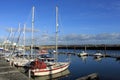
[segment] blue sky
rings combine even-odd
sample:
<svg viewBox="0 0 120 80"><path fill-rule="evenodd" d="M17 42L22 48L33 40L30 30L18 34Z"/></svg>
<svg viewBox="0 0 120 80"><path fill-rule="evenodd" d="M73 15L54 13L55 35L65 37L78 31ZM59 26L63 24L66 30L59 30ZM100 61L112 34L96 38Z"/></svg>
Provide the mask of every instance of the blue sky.
<svg viewBox="0 0 120 80"><path fill-rule="evenodd" d="M70 44L84 43L84 41L86 41L85 43L88 43L92 41L94 43L97 41L101 43L106 43L107 41L110 43L114 43L114 42L118 43L120 38L120 1L118 0L0 0L0 26L1 30L0 32L0 36L3 37L8 35L8 33L6 30L6 29L11 27L14 28L18 28L18 23L21 23L21 27L23 27L23 24L26 23L27 27L30 28L31 28L31 16L32 6L35 6L35 28L41 31L35 35L42 37L43 37L42 33L43 34L48 36L42 39L44 40L45 39L50 41L53 38L55 30L55 8L57 4L59 8L59 35L62 35L62 39L60 36L60 41L64 41L66 40Z"/></svg>

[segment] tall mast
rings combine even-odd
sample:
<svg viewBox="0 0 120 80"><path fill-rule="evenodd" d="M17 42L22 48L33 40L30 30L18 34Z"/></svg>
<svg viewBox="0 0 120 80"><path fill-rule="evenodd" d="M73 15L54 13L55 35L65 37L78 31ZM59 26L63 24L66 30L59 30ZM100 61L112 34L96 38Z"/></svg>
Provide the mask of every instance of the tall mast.
<svg viewBox="0 0 120 80"><path fill-rule="evenodd" d="M20 24L19 22L18 31L19 36L20 34ZM18 50L20 46L20 41L18 41Z"/></svg>
<svg viewBox="0 0 120 80"><path fill-rule="evenodd" d="M24 24L24 31L23 29L24 37L24 53L23 53L25 56L25 38L26 40L25 35L26 24Z"/></svg>
<svg viewBox="0 0 120 80"><path fill-rule="evenodd" d="M31 50L31 56L33 52L33 42L34 36L33 38L34 30L34 11L35 7L33 5L32 12L32 37Z"/></svg>
<svg viewBox="0 0 120 80"><path fill-rule="evenodd" d="M12 38L12 35L13 31L11 26L10 31L10 33L8 37L7 36L7 40L5 40L5 50L10 48L10 44L7 45L7 42L8 44L10 40L11 42L10 38Z"/></svg>
<svg viewBox="0 0 120 80"><path fill-rule="evenodd" d="M57 44L58 40L58 7L56 5L56 61L57 61L58 49L58 42Z"/></svg>
<svg viewBox="0 0 120 80"><path fill-rule="evenodd" d="M85 53L86 51L86 44L85 46Z"/></svg>
<svg viewBox="0 0 120 80"><path fill-rule="evenodd" d="M12 51L9 52L11 52L10 57L10 67L12 63L11 64L12 55ZM12 39L12 29L11 27L11 32L10 36ZM9 39L8 42L9 44ZM10 49L10 46L9 47Z"/></svg>
<svg viewBox="0 0 120 80"><path fill-rule="evenodd" d="M9 46L9 50L11 46L13 49L13 44L12 46L13 42L13 39L12 41L14 34L13 33L13 29L11 27L11 33L10 38L12 39L8 40ZM10 44L9 42L10 40Z"/></svg>

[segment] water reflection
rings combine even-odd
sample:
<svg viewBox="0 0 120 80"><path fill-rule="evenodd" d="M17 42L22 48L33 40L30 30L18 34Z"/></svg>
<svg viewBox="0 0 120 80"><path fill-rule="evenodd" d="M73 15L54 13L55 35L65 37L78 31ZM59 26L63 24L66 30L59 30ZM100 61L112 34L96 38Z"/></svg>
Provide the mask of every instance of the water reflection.
<svg viewBox="0 0 120 80"><path fill-rule="evenodd" d="M94 56L93 60L94 59L96 61L101 61L102 59L102 57L98 56Z"/></svg>
<svg viewBox="0 0 120 80"><path fill-rule="evenodd" d="M60 62L61 61L66 61L67 58L70 58L71 62L71 63L68 69L60 73L52 75L39 77L34 77L33 76L34 80L75 80L81 77L88 75L92 73L98 73L99 75L100 80L120 80L120 60L118 56L118 58L110 56L99 57L99 56L96 57L92 54L95 54L96 50L87 50L87 52L89 55L90 56L86 56L78 57L76 53L76 55L69 54L72 56L70 56L67 54L62 54L64 53L59 54L58 58ZM107 50L106 53L109 54L120 54L120 51L111 50ZM69 50L67 51L71 52L74 50ZM65 52L64 49L63 52ZM78 53L77 50L76 52Z"/></svg>
<svg viewBox="0 0 120 80"><path fill-rule="evenodd" d="M86 63L87 57L89 56L82 56L80 57L82 61Z"/></svg>
<svg viewBox="0 0 120 80"><path fill-rule="evenodd" d="M71 72L67 69L59 73L51 75L43 76L37 77L33 77L34 80L55 80L59 79L63 77L68 77L68 76L70 73Z"/></svg>
<svg viewBox="0 0 120 80"><path fill-rule="evenodd" d="M113 51L115 50L111 51L113 50L109 51L106 51L107 54L113 55L113 58L112 56L101 56L103 57L99 56L94 56L94 55L96 51L94 50L90 50L86 52L90 53L89 54L89 56L77 57L79 56L70 56L72 57L71 61L72 59L72 63L71 68L73 69L70 69L71 75L74 75L74 77L72 76L71 78L74 80L74 79L82 77L92 73L98 73L100 78L100 80L120 80L119 74L120 74L119 68L120 70L120 65L119 61L120 62L119 58L114 57L115 56L111 53L118 54L120 54L120 51Z"/></svg>

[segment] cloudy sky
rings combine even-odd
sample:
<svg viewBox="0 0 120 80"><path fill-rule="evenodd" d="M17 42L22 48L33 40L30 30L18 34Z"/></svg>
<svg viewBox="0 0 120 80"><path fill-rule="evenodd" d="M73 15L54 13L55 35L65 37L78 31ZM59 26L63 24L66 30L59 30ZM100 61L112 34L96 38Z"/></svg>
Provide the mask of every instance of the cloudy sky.
<svg viewBox="0 0 120 80"><path fill-rule="evenodd" d="M36 38L38 42L37 44L54 44L55 42L55 9L56 5L58 6L59 10L59 40L59 44L85 44L99 44L97 43L104 44L120 44L120 1L118 0L0 0L0 29L1 27L0 33L0 37L5 39L9 34L7 29L12 27L13 28L17 29L18 28L18 24L21 23L21 28L23 28L23 24L27 24L26 25L27 28L31 28L31 18L32 6L35 6L35 29L39 30L40 31L34 34L34 38ZM30 32L26 32L26 36L30 38Z"/></svg>

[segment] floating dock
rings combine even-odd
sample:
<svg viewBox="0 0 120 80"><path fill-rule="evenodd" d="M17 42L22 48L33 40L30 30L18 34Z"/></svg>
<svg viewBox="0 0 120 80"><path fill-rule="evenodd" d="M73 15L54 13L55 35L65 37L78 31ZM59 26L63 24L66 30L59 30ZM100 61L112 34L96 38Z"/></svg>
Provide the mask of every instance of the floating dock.
<svg viewBox="0 0 120 80"><path fill-rule="evenodd" d="M97 73L93 73L86 76L82 77L81 77L75 80L99 80L99 77Z"/></svg>
<svg viewBox="0 0 120 80"><path fill-rule="evenodd" d="M0 80L34 80L30 78L29 78L24 74L19 71L16 67L10 66L8 62L7 62L2 58L0 58Z"/></svg>

